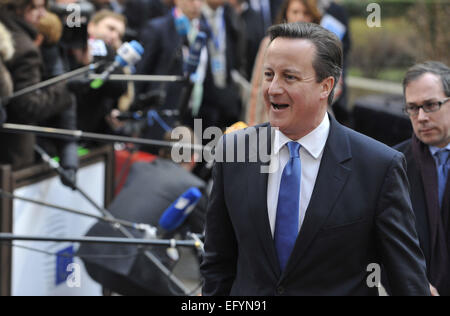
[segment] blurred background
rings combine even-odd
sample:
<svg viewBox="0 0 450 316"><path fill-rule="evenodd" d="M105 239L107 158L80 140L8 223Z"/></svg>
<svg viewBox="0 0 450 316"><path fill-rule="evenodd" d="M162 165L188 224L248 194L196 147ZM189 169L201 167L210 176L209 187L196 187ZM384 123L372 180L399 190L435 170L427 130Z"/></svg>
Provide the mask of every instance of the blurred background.
<svg viewBox="0 0 450 316"><path fill-rule="evenodd" d="M352 46L350 54L349 73L350 77L361 77L375 79L400 84L407 69L415 63L427 60L439 60L449 65L450 59L450 32L448 26L450 15L450 1L446 0L381 0L376 2L381 6L381 27L367 27L367 17L372 13L367 11L367 6L375 1L357 0L343 0L339 2L347 9L350 19ZM367 90L350 87L351 100L368 92ZM350 101L350 105L354 103Z"/></svg>

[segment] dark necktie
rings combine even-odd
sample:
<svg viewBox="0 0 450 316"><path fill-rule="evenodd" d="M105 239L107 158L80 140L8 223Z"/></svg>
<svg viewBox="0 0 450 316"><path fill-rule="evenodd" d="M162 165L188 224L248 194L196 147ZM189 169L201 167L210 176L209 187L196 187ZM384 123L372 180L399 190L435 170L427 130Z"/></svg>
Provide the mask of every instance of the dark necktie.
<svg viewBox="0 0 450 316"><path fill-rule="evenodd" d="M283 170L278 199L274 238L276 248L280 266L283 272L286 266L295 244L299 229L299 211L300 195L301 173L301 162L299 152L301 145L296 142L290 142L287 144L290 154L290 159Z"/></svg>

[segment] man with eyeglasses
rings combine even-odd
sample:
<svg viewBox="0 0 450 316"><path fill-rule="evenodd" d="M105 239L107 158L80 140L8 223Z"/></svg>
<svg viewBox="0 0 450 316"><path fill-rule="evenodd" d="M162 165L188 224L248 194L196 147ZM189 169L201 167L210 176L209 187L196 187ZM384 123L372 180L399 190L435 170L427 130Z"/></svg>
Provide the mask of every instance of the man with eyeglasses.
<svg viewBox="0 0 450 316"><path fill-rule="evenodd" d="M396 149L404 153L407 159L411 198L416 218L416 225L422 249L426 257L428 277L434 294L450 295L450 189L449 172L450 162L449 158L450 150L450 68L442 63L429 61L412 67L407 72L403 83L404 93L406 103L405 112L410 117L414 132L412 139L396 146Z"/></svg>

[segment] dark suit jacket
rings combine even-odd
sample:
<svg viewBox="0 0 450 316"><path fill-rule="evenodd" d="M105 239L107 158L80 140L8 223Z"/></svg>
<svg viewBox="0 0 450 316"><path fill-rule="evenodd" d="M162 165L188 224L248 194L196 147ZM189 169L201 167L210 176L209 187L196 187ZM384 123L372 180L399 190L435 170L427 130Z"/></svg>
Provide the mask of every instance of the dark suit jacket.
<svg viewBox="0 0 450 316"><path fill-rule="evenodd" d="M171 12L166 15L150 20L142 31L140 41L144 46L144 54L141 61L137 65L137 73L143 74L162 75L183 75L183 60L181 48L186 38L181 37L176 31L174 19ZM182 83L173 83L167 85L167 97L165 105L170 108L176 108L179 94L182 87ZM146 84L136 84L136 93L145 93L151 90L161 90L166 91L166 84L162 83L154 83Z"/></svg>
<svg viewBox="0 0 450 316"><path fill-rule="evenodd" d="M205 254L201 269L205 281L203 290L206 295L377 295L377 289L367 287L367 268L370 263L384 264L388 277L392 284L392 293L398 295L430 295L424 259L420 248L415 227L415 221L410 202L403 155L374 140L348 129L331 119L331 127L315 186L305 219L291 257L284 272L280 271L267 213L267 191L268 175L260 173L261 162L251 163L216 163L214 170L214 184L208 208L206 228ZM263 131L261 126L224 137L225 145L234 136L241 139L247 135L260 137ZM255 154L254 142L252 142L246 158L253 158Z"/></svg>
<svg viewBox="0 0 450 316"><path fill-rule="evenodd" d="M208 66L204 83L204 91L202 107L200 108L199 117L203 119L203 127L216 126L222 128L230 126L240 120L241 108L242 108L238 88L232 81L231 71L234 69L240 72L245 77L247 76L246 71L247 60L246 56L247 48L245 37L245 24L242 19L238 17L231 6L225 4L224 9L224 16L226 32L226 60L227 84L225 88L219 88L215 85L211 67L211 61L209 58ZM206 30L211 40L211 31ZM206 24L205 19L202 18L203 24Z"/></svg>
<svg viewBox="0 0 450 316"><path fill-rule="evenodd" d="M203 120L203 124L205 128L212 125L221 127L228 126L239 120L241 106L238 91L231 78L231 72L234 68L245 75L246 60L245 55L246 49L245 38L242 33L243 23L236 15L231 7L227 5L224 8L224 15L226 30L226 62L228 79L227 86L223 89L215 86L209 59L204 84L203 100L199 115ZM177 33L172 12L164 16L150 21L142 31L141 41L144 45L145 51L142 59L137 66L137 72L143 74L166 75L183 75L183 60L181 46L187 43L187 39ZM183 88L183 83L178 82L167 84L162 83L142 84L136 84L136 93L146 93L150 91L166 91L166 97L164 107L173 109L178 106L180 94ZM202 16L201 23L201 28L211 39L211 32Z"/></svg>
<svg viewBox="0 0 450 316"><path fill-rule="evenodd" d="M410 186L410 192L412 204L416 219L416 227L419 237L420 244L425 256L427 262L430 262L431 251L430 247L431 243L430 238L429 223L428 216L427 205L423 182L420 171L413 156L411 140L408 140L394 147L398 151L402 152L405 156L407 164L407 174Z"/></svg>

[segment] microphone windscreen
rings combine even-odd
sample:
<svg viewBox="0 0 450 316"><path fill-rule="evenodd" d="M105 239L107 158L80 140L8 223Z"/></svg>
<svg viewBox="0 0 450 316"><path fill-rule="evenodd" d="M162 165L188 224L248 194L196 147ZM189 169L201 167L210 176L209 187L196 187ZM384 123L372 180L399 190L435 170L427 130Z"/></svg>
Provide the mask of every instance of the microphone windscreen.
<svg viewBox="0 0 450 316"><path fill-rule="evenodd" d="M184 193L173 203L166 210L161 217L159 222L159 226L165 230L171 232L175 230L183 224L186 219L193 210L195 206L201 198L202 194L198 188L192 187Z"/></svg>
<svg viewBox="0 0 450 316"><path fill-rule="evenodd" d="M133 66L138 62L139 62L142 57L144 53L144 49L142 45L138 42L134 40L133 41L124 43L117 51L116 62L118 62L122 67L129 66Z"/></svg>

